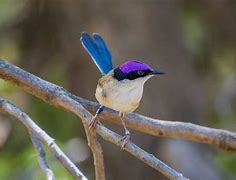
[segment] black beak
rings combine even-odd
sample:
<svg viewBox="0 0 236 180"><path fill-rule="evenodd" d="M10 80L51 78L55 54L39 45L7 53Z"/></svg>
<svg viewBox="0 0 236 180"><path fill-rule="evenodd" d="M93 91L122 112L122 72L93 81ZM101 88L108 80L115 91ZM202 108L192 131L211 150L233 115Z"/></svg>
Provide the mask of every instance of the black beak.
<svg viewBox="0 0 236 180"><path fill-rule="evenodd" d="M153 71L149 73L152 75L162 75L166 73L159 70L153 70Z"/></svg>

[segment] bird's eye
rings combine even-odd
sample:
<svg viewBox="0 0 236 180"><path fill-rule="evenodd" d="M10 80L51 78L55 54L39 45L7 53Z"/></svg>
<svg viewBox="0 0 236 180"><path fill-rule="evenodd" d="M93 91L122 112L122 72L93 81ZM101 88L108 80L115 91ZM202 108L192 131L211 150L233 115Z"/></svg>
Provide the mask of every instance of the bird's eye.
<svg viewBox="0 0 236 180"><path fill-rule="evenodd" d="M141 76L145 74L144 73L143 71L137 71L137 74Z"/></svg>

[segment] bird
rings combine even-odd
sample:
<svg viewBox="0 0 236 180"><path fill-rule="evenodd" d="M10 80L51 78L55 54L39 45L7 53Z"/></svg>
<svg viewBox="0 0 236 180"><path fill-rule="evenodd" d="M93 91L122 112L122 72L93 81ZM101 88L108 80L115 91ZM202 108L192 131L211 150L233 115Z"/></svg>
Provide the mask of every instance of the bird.
<svg viewBox="0 0 236 180"><path fill-rule="evenodd" d="M125 113L130 113L136 110L140 103L141 99L143 95L143 90L144 84L147 80L156 75L161 75L165 73L158 69L154 69L149 65L142 62L138 60L129 60L116 67L113 67L112 56L103 39L98 33L93 33L91 37L87 32L82 32L80 39L82 45L87 52L90 56L100 71L103 76L98 80L97 87L95 92L95 96L100 105L95 114L91 120L89 124L89 130L95 127L98 121L99 114L103 111L104 107L112 109L119 112L119 116L121 121L124 128L125 134L120 140L122 149L124 148L126 144L130 141L130 132L126 126L124 119Z"/></svg>

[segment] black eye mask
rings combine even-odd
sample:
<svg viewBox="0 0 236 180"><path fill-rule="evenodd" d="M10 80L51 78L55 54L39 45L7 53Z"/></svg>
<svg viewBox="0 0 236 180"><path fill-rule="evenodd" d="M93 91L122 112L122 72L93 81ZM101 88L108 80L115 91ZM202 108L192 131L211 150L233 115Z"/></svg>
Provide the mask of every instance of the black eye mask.
<svg viewBox="0 0 236 180"><path fill-rule="evenodd" d="M128 73L126 73L122 72L119 68L116 68L114 71L114 78L115 78L119 81L126 79L132 80L142 77L144 77L150 74L151 72L151 70L138 70L132 71Z"/></svg>

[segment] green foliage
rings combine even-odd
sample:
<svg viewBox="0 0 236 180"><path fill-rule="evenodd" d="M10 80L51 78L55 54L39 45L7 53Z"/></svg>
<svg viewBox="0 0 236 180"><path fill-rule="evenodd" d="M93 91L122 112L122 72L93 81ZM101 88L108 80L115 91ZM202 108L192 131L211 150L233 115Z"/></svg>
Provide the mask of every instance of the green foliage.
<svg viewBox="0 0 236 180"><path fill-rule="evenodd" d="M236 170L235 172L236 166L236 154L231 154L227 152L221 151L217 154L217 155L215 159L215 160L217 164L220 168L221 169L225 172L224 173L228 175L230 179L234 179L236 176Z"/></svg>
<svg viewBox="0 0 236 180"><path fill-rule="evenodd" d="M0 166L0 179L7 179L16 180L23 179L25 180L25 176L27 179L38 180L45 179L45 175L42 172L39 166L38 161L38 157L35 150L32 145L31 147L26 148L22 151L20 152L18 156L12 156L12 154L16 154L17 153L8 152L0 153L1 157ZM73 179L71 176L59 162L53 157L52 156L50 152L46 151L48 164L55 174L56 178L60 180L68 179L67 180ZM45 149L47 150L46 146Z"/></svg>
<svg viewBox="0 0 236 180"><path fill-rule="evenodd" d="M45 130L51 135L61 141L65 141L77 135L78 135L79 127L78 122L79 124L79 120L71 113L63 111L63 110L52 107L42 101L35 98L30 102L34 105L30 108L31 115L34 120Z"/></svg>
<svg viewBox="0 0 236 180"><path fill-rule="evenodd" d="M26 1L21 1L21 3L16 3L16 1L14 0L0 0L0 25L15 18L25 4Z"/></svg>

